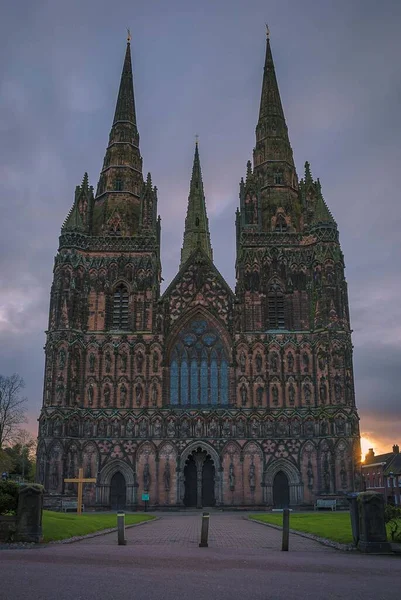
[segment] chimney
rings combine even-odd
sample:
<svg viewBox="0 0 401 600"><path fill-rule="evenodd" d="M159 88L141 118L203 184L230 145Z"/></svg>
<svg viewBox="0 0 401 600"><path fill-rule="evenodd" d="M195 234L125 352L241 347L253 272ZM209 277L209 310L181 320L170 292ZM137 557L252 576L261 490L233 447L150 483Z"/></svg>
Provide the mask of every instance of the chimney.
<svg viewBox="0 0 401 600"><path fill-rule="evenodd" d="M368 451L368 452L365 457L365 461L368 461L374 458L375 454L373 448L370 448Z"/></svg>
<svg viewBox="0 0 401 600"><path fill-rule="evenodd" d="M399 454L399 445L395 444L394 446L393 444L393 453L395 454Z"/></svg>

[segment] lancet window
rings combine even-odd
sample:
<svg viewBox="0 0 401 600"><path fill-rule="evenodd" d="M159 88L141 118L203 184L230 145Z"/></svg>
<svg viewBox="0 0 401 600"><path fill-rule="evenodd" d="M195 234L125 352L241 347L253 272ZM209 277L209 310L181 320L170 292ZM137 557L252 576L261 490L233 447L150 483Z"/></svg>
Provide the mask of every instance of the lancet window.
<svg viewBox="0 0 401 600"><path fill-rule="evenodd" d="M170 363L170 404L174 405L191 406L203 405L216 406L228 404L228 386L229 374L227 353L216 329L205 320L195 320L179 336L171 354Z"/></svg>
<svg viewBox="0 0 401 600"><path fill-rule="evenodd" d="M129 301L129 296L127 288L122 284L116 288L114 293L113 300L112 327L114 329L129 329L129 309L128 305Z"/></svg>

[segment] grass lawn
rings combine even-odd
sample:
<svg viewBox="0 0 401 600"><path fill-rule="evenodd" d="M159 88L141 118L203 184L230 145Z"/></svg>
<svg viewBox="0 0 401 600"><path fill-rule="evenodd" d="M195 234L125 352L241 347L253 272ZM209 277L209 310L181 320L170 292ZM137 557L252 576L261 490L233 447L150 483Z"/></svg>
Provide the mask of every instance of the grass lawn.
<svg viewBox="0 0 401 600"><path fill-rule="evenodd" d="M116 514L99 514L95 513L78 515L74 513L61 513L45 510L43 513L43 541L46 542L65 539L76 536L81 536L117 526L117 518ZM125 514L125 524L129 525L154 519L155 517L145 514Z"/></svg>
<svg viewBox="0 0 401 600"><path fill-rule="evenodd" d="M353 542L351 528L350 514L347 512L333 512L290 513L290 529L305 532L345 544ZM283 518L282 513L269 513L267 514L256 514L250 515L250 518L256 520L277 525L282 525Z"/></svg>

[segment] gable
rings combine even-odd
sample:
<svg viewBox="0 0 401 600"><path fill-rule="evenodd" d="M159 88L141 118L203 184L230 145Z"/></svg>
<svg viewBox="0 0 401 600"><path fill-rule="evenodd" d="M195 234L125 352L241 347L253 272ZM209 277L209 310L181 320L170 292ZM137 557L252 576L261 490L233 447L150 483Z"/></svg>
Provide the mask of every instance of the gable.
<svg viewBox="0 0 401 600"><path fill-rule="evenodd" d="M168 307L169 326L171 327L183 313L190 309L200 306L205 308L228 327L231 319L234 296L230 288L208 257L200 250L193 253L167 289L162 298Z"/></svg>

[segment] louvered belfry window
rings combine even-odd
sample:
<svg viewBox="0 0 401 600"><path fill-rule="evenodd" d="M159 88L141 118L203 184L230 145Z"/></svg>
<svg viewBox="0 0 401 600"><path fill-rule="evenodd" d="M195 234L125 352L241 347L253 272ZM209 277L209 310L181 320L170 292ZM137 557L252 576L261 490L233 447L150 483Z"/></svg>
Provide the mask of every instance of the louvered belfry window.
<svg viewBox="0 0 401 600"><path fill-rule="evenodd" d="M129 329L129 310L128 305L129 297L127 288L121 284L116 288L113 299L113 312L112 325L113 329Z"/></svg>
<svg viewBox="0 0 401 600"><path fill-rule="evenodd" d="M270 289L268 295L268 329L285 329L285 319L284 300L284 296L281 290L278 285L273 285Z"/></svg>

